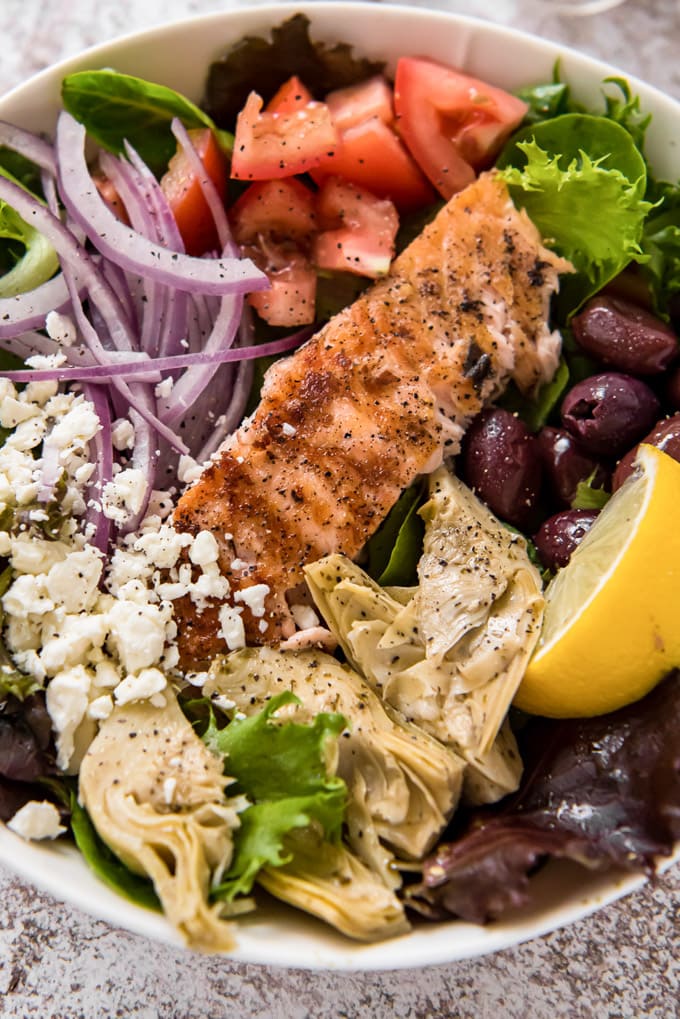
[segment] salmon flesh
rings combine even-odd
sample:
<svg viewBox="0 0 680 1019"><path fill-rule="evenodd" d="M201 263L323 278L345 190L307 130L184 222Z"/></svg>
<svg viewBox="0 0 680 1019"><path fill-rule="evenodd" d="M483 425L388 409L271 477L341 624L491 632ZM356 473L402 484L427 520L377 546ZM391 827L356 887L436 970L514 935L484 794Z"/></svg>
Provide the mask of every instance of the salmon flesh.
<svg viewBox="0 0 680 1019"><path fill-rule="evenodd" d="M524 212L516 209L503 182L490 171L454 196L417 238L394 261L390 272L334 318L292 355L275 363L266 374L258 407L225 444L195 484L182 495L174 515L175 528L193 533L213 531L220 549L220 569L231 583L230 599L251 585L267 585L263 614L239 596L248 644L278 643L296 631L289 603L307 564L333 552L355 558L407 486L458 451L460 439L472 418L513 380L525 394L553 377L559 358L560 336L548 328L549 300L558 287L558 274L572 267L544 246L537 230ZM216 601L199 613L187 597L176 604L182 660L197 666L225 650Z"/></svg>

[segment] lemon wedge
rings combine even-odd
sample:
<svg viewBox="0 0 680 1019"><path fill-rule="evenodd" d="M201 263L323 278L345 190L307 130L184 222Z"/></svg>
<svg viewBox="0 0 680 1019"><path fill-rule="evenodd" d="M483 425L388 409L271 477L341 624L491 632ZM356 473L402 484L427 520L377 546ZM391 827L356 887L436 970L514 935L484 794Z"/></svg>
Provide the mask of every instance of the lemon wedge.
<svg viewBox="0 0 680 1019"><path fill-rule="evenodd" d="M641 445L636 461L636 470L612 497L566 566L558 572L545 591L545 612L541 637L513 703L529 713L555 717L595 716L640 700L672 667L680 665L680 527L677 522L680 509L680 464L654 446Z"/></svg>

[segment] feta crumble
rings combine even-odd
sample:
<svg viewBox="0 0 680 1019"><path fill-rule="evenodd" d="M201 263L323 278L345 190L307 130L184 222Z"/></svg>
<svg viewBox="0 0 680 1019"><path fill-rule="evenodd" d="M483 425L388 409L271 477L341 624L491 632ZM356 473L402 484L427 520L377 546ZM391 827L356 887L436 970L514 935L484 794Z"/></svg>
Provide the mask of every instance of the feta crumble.
<svg viewBox="0 0 680 1019"><path fill-rule="evenodd" d="M66 831L65 827L61 825L59 812L55 805L48 801L29 801L14 814L7 823L7 827L26 840L35 840L54 839Z"/></svg>

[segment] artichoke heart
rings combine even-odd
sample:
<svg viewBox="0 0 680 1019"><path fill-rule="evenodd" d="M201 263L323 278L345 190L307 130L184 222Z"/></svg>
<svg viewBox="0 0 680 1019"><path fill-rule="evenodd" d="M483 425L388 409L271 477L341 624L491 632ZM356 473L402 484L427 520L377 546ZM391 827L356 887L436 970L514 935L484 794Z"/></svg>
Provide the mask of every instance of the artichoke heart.
<svg viewBox="0 0 680 1019"><path fill-rule="evenodd" d="M456 754L408 722L381 701L360 676L328 654L311 651L279 651L266 647L241 650L214 662L203 693L228 697L245 715L259 711L270 698L284 690L292 691L301 703L287 705L277 713L280 718L292 717L301 724L310 721L321 712L337 712L348 718L350 725L337 742L336 773L346 782L349 798L346 819L350 847L364 863L378 872L389 889L401 884L391 853L402 859L420 859L434 844L459 801L465 764Z"/></svg>
<svg viewBox="0 0 680 1019"><path fill-rule="evenodd" d="M100 728L81 765L79 795L100 837L132 871L150 877L167 917L191 947L210 952L231 950L235 945L231 925L220 916L225 904L209 905L208 898L212 880L218 880L231 861L233 846L232 832L240 825L237 812L242 803L225 798L224 787L230 780L223 775L222 761L205 747L182 712L169 686L164 692L165 707L157 707L143 700L116 707Z"/></svg>
<svg viewBox="0 0 680 1019"><path fill-rule="evenodd" d="M293 832L286 843L292 860L280 868L265 867L258 876L258 882L274 896L320 918L348 936L361 941L380 940L407 932L409 927L402 904L391 889L385 887L379 876L367 866L344 845L322 842L311 828L303 832Z"/></svg>
<svg viewBox="0 0 680 1019"><path fill-rule="evenodd" d="M490 751L539 636L543 605L540 575L529 560L523 538L503 527L474 494L444 467L430 477L430 499L420 512L425 521L424 550L418 565L419 584L409 599L402 590L397 598L377 585L363 570L341 555L330 555L304 568L314 600L351 663L390 706L471 761L483 758Z"/></svg>

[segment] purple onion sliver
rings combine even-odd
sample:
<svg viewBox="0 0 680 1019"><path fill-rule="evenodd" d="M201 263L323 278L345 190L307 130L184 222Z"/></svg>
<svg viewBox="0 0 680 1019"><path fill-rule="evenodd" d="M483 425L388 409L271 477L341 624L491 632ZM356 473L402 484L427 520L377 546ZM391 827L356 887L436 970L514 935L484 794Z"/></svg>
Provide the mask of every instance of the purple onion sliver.
<svg viewBox="0 0 680 1019"><path fill-rule="evenodd" d="M103 513L102 497L104 486L113 479L113 460L112 427L109 403L105 393L99 385L84 385L84 395L93 405L101 424L101 429L95 436L93 442L93 455L92 460L96 465L88 487L87 498L86 524L94 531L89 541L103 553L107 554L113 522Z"/></svg>
<svg viewBox="0 0 680 1019"><path fill-rule="evenodd" d="M53 146L35 134L0 120L0 145L8 148L18 153L43 170L53 175L57 173L55 156Z"/></svg>
<svg viewBox="0 0 680 1019"><path fill-rule="evenodd" d="M286 353L302 344L312 333L312 328L305 328L289 336L255 346L217 351L213 353L190 353L147 361L142 359L111 363L99 366L113 376L125 376L135 378L148 374L150 370L165 373L198 365L209 365L249 360ZM3 376L15 382L42 381L52 379L60 375L66 382L91 378L91 367L71 367L63 364L59 369L21 370L3 372Z"/></svg>
<svg viewBox="0 0 680 1019"><path fill-rule="evenodd" d="M229 403L226 410L216 421L212 434L195 457L198 463L205 463L211 458L225 440L237 427L243 418L252 384L254 373L254 361L244 361L238 363Z"/></svg>
<svg viewBox="0 0 680 1019"><path fill-rule="evenodd" d="M134 428L135 436L131 466L142 471L145 477L146 483L144 495L139 511L127 521L121 529L122 533L129 533L137 529L145 516L149 501L154 485L158 455L156 436L149 424L131 407L129 416Z"/></svg>
<svg viewBox="0 0 680 1019"><path fill-rule="evenodd" d="M248 259L221 259L210 261L178 253L151 243L115 217L97 191L88 168L84 152L85 128L64 111L60 114L57 126L57 153L60 193L67 211L82 227L100 252L125 269L189 291L197 291L221 295L265 288L268 284L266 276Z"/></svg>

